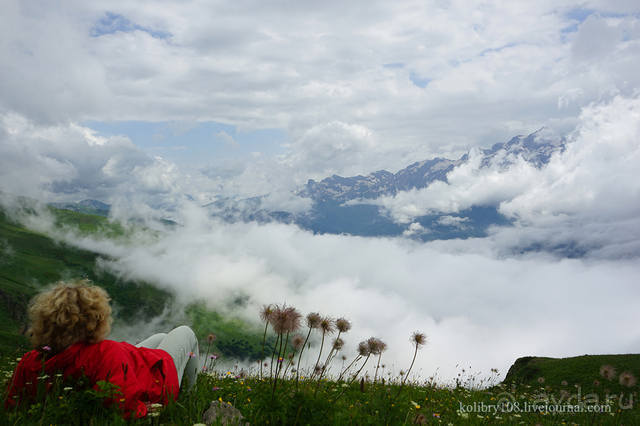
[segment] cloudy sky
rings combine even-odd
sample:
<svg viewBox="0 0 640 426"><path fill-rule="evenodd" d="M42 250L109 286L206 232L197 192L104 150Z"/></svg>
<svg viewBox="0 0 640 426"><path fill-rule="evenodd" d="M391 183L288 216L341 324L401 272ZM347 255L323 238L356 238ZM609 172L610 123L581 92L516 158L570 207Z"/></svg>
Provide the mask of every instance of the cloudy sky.
<svg viewBox="0 0 640 426"><path fill-rule="evenodd" d="M356 319L365 330L402 345L412 328L422 328L433 337L433 350L422 366L427 374L433 364L452 374L451 359L504 369L515 356L532 354L562 356L593 352L640 351L640 335L623 327L640 319L628 304L638 300L640 233L640 8L636 1L481 1L432 1L362 2L68 1L62 2L2 0L0 27L0 191L49 201L97 199L114 204L114 215L134 212L144 216L168 208L186 227L151 247L120 248L101 242L84 242L90 247L117 255L113 270L175 287L183 284L176 271L190 277L192 295L243 291L253 295L253 309L277 293L305 309L316 309L313 300L335 301L335 291L343 291L345 304L331 308ZM216 198L271 194L271 203L295 212L310 205L290 192L313 177L365 174L382 168L394 172L413 162L436 156L454 158L471 151L471 161L450 175L448 183L377 200L399 224L431 211L454 213L472 205L492 204L515 225L493 230L487 238L415 245L403 239L370 241L346 236L315 236L286 225L220 224L191 210ZM474 150L543 128L567 140L568 147L541 170L519 161L508 170L476 167ZM519 256L510 249L523 242L543 240L593 247L587 259L569 261L549 254ZM593 324L592 312L600 312L607 322ZM339 253L343 263L337 263L325 253ZM602 300L603 290L617 297Z"/></svg>

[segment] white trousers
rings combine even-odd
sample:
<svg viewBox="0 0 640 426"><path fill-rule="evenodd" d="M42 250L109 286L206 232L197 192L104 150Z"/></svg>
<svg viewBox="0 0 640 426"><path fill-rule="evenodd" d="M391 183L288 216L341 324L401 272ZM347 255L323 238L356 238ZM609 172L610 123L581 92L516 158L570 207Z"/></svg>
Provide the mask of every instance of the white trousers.
<svg viewBox="0 0 640 426"><path fill-rule="evenodd" d="M183 376L186 377L187 385L189 389L195 384L198 372L199 360L199 352L198 341L192 329L187 326L180 326L167 333L161 333L155 334L144 340L136 345L138 347L144 347L154 349L161 349L167 352L173 360L177 371L179 384L182 384Z"/></svg>

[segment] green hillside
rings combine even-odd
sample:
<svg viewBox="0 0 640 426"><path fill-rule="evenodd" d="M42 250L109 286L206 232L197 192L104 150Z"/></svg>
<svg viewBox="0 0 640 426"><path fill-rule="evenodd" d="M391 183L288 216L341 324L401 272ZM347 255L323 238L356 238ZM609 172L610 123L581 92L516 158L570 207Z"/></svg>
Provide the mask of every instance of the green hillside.
<svg viewBox="0 0 640 426"><path fill-rule="evenodd" d="M619 393L625 391L626 387L619 382L619 373L630 372L635 377L640 377L640 354L620 354L618 355L588 355L566 358L526 357L517 359L508 372L503 383L536 386L550 386L556 389L579 386L584 394L591 392L597 392L604 389L612 393ZM609 379L601 376L600 371L603 366L611 366L615 372Z"/></svg>
<svg viewBox="0 0 640 426"><path fill-rule="evenodd" d="M26 348L28 344L23 334L26 328L26 311L29 300L41 287L62 279L85 277L106 289L112 298L116 314L114 329L121 323L128 324L158 316L169 306L173 305L174 297L170 292L158 288L149 283L123 280L106 271L96 268L96 262L101 255L73 247L43 234L28 229L12 220L0 209L0 352L5 353ZM258 349L262 336L259 331L234 319L228 319L208 310L201 305L191 305L183 312L175 316L175 321L191 323L199 337L204 340L209 333L223 335L227 338L212 349L224 356L255 359L259 356ZM109 222L105 217L51 208L52 212L59 227L70 227L82 234L98 233L114 238L126 238L126 229L120 225ZM168 328L178 324L167 324Z"/></svg>

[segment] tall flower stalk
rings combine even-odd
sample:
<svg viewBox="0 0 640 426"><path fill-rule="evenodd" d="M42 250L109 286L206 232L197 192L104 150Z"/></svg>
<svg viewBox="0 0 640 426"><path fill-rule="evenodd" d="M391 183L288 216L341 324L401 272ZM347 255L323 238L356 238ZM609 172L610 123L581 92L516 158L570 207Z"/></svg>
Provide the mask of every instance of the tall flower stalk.
<svg viewBox="0 0 640 426"><path fill-rule="evenodd" d="M213 333L210 333L207 338L207 348L205 358L205 362L203 366L203 370L207 371L207 362L210 348L212 343L215 341L216 337Z"/></svg>
<svg viewBox="0 0 640 426"><path fill-rule="evenodd" d="M283 377L285 377L289 368L293 366L295 358L296 353L303 349L304 341L305 340L303 336L297 333L292 339L291 344L293 351L289 354L288 358L288 362L283 374Z"/></svg>
<svg viewBox="0 0 640 426"><path fill-rule="evenodd" d="M318 380L321 380L327 369L332 359L342 347L344 345L344 341L340 337L342 333L348 332L351 328L351 323L347 319L343 318L338 318L335 322L336 329L338 330L338 334L333 343L332 348L327 357L324 364L322 366L322 370L320 376Z"/></svg>
<svg viewBox="0 0 640 426"><path fill-rule="evenodd" d="M270 322L270 318L273 312L273 308L272 305L264 305L260 313L260 318L265 322L265 326L263 336L261 355L259 362L260 364L260 379L264 378L263 377L263 371L264 351L265 347L267 330Z"/></svg>
<svg viewBox="0 0 640 426"><path fill-rule="evenodd" d="M271 324L278 336L280 344L278 350L278 362L275 369L275 376L273 376L273 380L272 399L275 395L279 374L282 369L283 357L286 352L290 333L295 331L299 328L301 315L295 308L283 305L282 307L276 307L273 314L271 316ZM286 337L283 339L283 334Z"/></svg>
<svg viewBox="0 0 640 426"><path fill-rule="evenodd" d="M401 386L403 386L408 378L415 361L417 354L419 348L425 345L427 340L425 335L422 333L417 331L412 334L411 338L411 342L413 343L415 347L413 356L412 361L408 370L407 371L405 376L402 381Z"/></svg>
<svg viewBox="0 0 640 426"><path fill-rule="evenodd" d="M337 401L348 387L354 382L367 363L372 354L375 355L380 353L383 342L381 340L374 337L370 337L367 341L363 341L359 343L358 348L358 355L354 361L343 372L340 377L349 369L351 365L359 359L366 358L358 370L336 398L334 401Z"/></svg>
<svg viewBox="0 0 640 426"><path fill-rule="evenodd" d="M307 315L306 320L308 328L308 332L305 339L298 356L296 371L296 389L298 389L299 378L300 372L300 364L302 355L305 348L309 339L312 330L320 328L320 324L322 320L322 318L320 314L316 312L312 312Z"/></svg>
<svg viewBox="0 0 640 426"><path fill-rule="evenodd" d="M319 371L322 367L320 365L320 360L322 353L324 344L325 336L334 332L335 330L335 325L334 320L329 317L323 317L320 323L320 329L322 330L322 334L321 345L319 350L318 357L315 364L314 371L313 375L315 376Z"/></svg>
<svg viewBox="0 0 640 426"><path fill-rule="evenodd" d="M379 351L377 363L373 382L375 384L377 380L378 371L380 366L381 359L382 353L386 350L387 346L387 344L382 341L380 341L380 351Z"/></svg>

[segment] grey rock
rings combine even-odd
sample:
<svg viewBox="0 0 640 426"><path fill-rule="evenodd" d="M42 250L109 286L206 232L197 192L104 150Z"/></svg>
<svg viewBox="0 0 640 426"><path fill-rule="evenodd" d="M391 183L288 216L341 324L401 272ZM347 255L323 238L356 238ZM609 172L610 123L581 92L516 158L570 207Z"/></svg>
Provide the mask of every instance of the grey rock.
<svg viewBox="0 0 640 426"><path fill-rule="evenodd" d="M203 413L203 423L210 425L214 424L215 425L249 425L249 423L244 420L244 417L241 412L232 405L228 403L217 401L212 401L208 409Z"/></svg>

